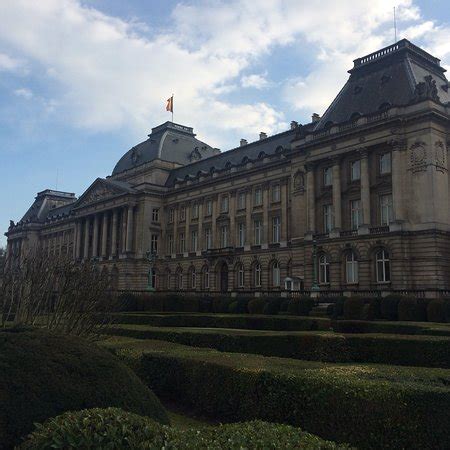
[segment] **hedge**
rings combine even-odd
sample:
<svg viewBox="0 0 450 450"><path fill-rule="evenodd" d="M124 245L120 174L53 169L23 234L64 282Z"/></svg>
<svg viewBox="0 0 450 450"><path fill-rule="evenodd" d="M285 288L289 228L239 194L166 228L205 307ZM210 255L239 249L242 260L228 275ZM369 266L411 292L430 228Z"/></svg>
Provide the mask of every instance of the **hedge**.
<svg viewBox="0 0 450 450"><path fill-rule="evenodd" d="M34 422L40 422L69 410L93 407L104 407L113 406L122 407L130 411L146 415L164 423L168 423L166 412L157 398L136 376L132 371L104 349L90 342L86 342L79 338L55 335L36 330L7 329L0 332L0 449L8 449L17 444L20 437L30 432Z"/></svg>
<svg viewBox="0 0 450 450"><path fill-rule="evenodd" d="M67 413L52 419L43 424L37 424L36 429L19 450L65 449L76 448L114 449L120 450L127 448L136 450L157 449L175 449L196 450L200 448L234 450L238 448L258 449L287 448L310 450L322 449L326 450L349 449L348 445L338 445L332 442L323 440L292 426L255 421L243 423L196 429L180 430L161 425L145 417L129 413L117 408L95 409Z"/></svg>
<svg viewBox="0 0 450 450"><path fill-rule="evenodd" d="M143 341L116 343L115 350L158 394L185 404L202 414L209 415L224 421L244 421L256 419L300 425L304 430L338 442L347 442L362 449L433 449L450 447L450 434L447 427L450 422L450 371L439 369L405 368L384 366L338 365L264 357L245 354L229 354L207 349L197 349L165 342Z"/></svg>
<svg viewBox="0 0 450 450"><path fill-rule="evenodd" d="M240 352L316 361L341 362L358 362L433 367L450 368L450 338L437 336L416 336L382 335L373 334L367 335L309 332L284 332L264 331L167 328L150 327L141 325L124 325L116 327L109 332L114 335L141 339L156 339L198 347L207 347L226 352Z"/></svg>

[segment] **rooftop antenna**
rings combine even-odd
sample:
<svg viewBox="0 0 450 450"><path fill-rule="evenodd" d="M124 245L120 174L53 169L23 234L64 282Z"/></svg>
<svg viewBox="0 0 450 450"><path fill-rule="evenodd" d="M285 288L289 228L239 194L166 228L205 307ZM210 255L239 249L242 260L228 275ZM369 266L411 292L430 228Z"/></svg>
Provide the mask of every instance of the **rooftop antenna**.
<svg viewBox="0 0 450 450"><path fill-rule="evenodd" d="M393 9L394 21L394 44L397 43L397 32L396 15L396 9L395 5Z"/></svg>

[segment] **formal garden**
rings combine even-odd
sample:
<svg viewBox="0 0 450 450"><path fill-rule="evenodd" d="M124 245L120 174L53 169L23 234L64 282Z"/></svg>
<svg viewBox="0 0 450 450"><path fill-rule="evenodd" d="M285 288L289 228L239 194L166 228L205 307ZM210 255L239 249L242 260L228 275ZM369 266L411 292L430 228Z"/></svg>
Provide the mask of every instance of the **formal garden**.
<svg viewBox="0 0 450 450"><path fill-rule="evenodd" d="M208 296L111 293L99 270L89 264L79 267L67 262L42 261L42 257L28 263L27 271L16 270L12 277L4 276L0 300L1 311L0 350L0 449L96 448L101 449L241 449L291 448L312 449L450 449L450 301L445 299L424 299L407 296L319 298L327 307L317 308L317 300L307 296L293 297ZM59 290L48 289L55 281Z"/></svg>

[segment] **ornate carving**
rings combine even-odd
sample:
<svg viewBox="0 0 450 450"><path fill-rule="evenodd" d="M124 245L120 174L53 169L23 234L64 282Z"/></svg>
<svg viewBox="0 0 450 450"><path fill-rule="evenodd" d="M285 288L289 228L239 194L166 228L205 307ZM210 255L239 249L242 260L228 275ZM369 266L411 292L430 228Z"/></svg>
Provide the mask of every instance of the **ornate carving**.
<svg viewBox="0 0 450 450"><path fill-rule="evenodd" d="M414 144L411 145L410 150L410 159L411 167L413 172L422 171L426 170L427 162L427 152L426 143L418 139Z"/></svg>
<svg viewBox="0 0 450 450"><path fill-rule="evenodd" d="M294 190L299 192L304 190L305 186L305 175L303 171L299 170L294 174L293 178L293 182Z"/></svg>
<svg viewBox="0 0 450 450"><path fill-rule="evenodd" d="M436 170L443 172L447 171L447 161L446 155L447 151L446 146L444 142L440 140L439 140L434 143L435 158Z"/></svg>
<svg viewBox="0 0 450 450"><path fill-rule="evenodd" d="M189 158L189 159L191 162L200 160L202 157L202 156L198 148L199 147L195 147L193 151L190 153Z"/></svg>
<svg viewBox="0 0 450 450"><path fill-rule="evenodd" d="M391 140L388 143L392 148L393 151L405 151L407 148L407 140L405 139L399 138L395 138Z"/></svg>
<svg viewBox="0 0 450 450"><path fill-rule="evenodd" d="M98 184L85 193L82 201L80 206L98 201L118 194L120 191L110 188L102 184Z"/></svg>
<svg viewBox="0 0 450 450"><path fill-rule="evenodd" d="M433 79L431 75L428 75L423 78L426 81L417 83L415 87L414 96L413 100L418 101L429 99L439 102L441 101L438 95L438 90L436 85L436 81Z"/></svg>
<svg viewBox="0 0 450 450"><path fill-rule="evenodd" d="M135 148L133 148L130 156L132 161L133 165L137 165L139 160L141 157L141 152Z"/></svg>

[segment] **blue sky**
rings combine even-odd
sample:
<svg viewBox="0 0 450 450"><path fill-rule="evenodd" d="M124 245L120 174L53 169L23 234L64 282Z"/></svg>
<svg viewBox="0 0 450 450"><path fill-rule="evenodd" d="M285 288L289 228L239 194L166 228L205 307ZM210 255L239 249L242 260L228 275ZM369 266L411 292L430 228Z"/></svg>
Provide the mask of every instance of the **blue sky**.
<svg viewBox="0 0 450 450"><path fill-rule="evenodd" d="M213 146L226 150L235 147L241 138L255 140L260 130L272 134L287 128L290 121L308 122L312 112L322 113L345 81L354 59L393 42L392 7L397 6L399 38L406 37L441 58L444 66L450 67L450 11L447 0L361 0L354 2L347 0L234 0L186 1L90 0L0 0L0 152L2 173L0 179L0 246L10 219L19 221L38 191L51 187L81 194L95 178L107 176L124 152L145 138L153 127L171 118L164 108L166 98L175 93L175 121L194 127L199 137Z"/></svg>

